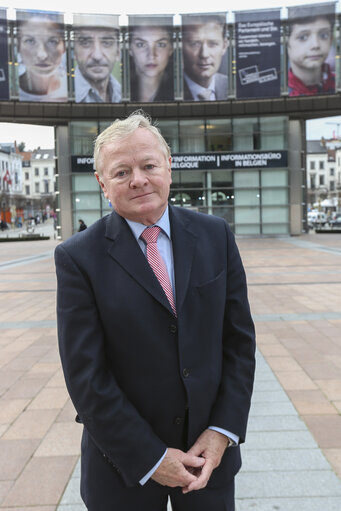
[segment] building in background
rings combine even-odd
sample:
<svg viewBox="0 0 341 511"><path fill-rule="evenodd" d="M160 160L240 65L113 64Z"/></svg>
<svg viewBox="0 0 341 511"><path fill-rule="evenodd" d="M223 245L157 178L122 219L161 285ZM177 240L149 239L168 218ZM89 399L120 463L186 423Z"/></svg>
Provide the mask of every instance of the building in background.
<svg viewBox="0 0 341 511"><path fill-rule="evenodd" d="M26 200L25 215L25 219L31 217L42 219L49 216L51 212L55 210L55 157L53 149L43 149L39 148L31 152L21 153L23 156L23 192Z"/></svg>
<svg viewBox="0 0 341 511"><path fill-rule="evenodd" d="M5 144L0 144L0 220L9 225L15 224L21 215L22 189L22 159L21 155L17 153L15 144L7 143Z"/></svg>
<svg viewBox="0 0 341 511"><path fill-rule="evenodd" d="M25 220L31 218L35 218L39 221L49 217L51 213L55 211L55 157L53 149L39 149L32 151L19 151L16 142L9 144L0 144L0 195L1 219L9 226L22 226Z"/></svg>
<svg viewBox="0 0 341 511"><path fill-rule="evenodd" d="M323 138L320 140L313 140L307 141L306 165L307 171L307 197L308 209L313 209L315 208L322 209L327 212L337 211L341 209L341 140L327 140Z"/></svg>
<svg viewBox="0 0 341 511"><path fill-rule="evenodd" d="M303 213L302 209L305 175L301 168L300 151L302 139L301 123L282 115L225 118L201 115L196 118L158 119L158 125L172 151L172 182L169 199L171 204L204 213L217 215L226 219L235 233L239 235L277 235L300 234L303 228ZM67 237L77 230L79 217L89 226L111 210L93 175L93 140L111 122L91 121L72 121L67 127L56 127L58 153L60 201L58 207L61 216L62 236Z"/></svg>

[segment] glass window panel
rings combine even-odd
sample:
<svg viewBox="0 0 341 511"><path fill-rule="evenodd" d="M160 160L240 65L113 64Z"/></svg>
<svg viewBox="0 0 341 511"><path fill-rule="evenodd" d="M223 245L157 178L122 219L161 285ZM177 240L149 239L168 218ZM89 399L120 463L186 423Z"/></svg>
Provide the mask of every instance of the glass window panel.
<svg viewBox="0 0 341 511"><path fill-rule="evenodd" d="M274 170L262 170L261 173L261 182L263 187L270 186L288 186L288 171L286 170L281 170L278 169Z"/></svg>
<svg viewBox="0 0 341 511"><path fill-rule="evenodd" d="M99 133L101 133L103 131L112 124L113 121L100 121L99 124Z"/></svg>
<svg viewBox="0 0 341 511"><path fill-rule="evenodd" d="M249 225L235 225L235 229L234 230L235 234L242 235L260 234L260 226L258 225L253 225L247 224Z"/></svg>
<svg viewBox="0 0 341 511"><path fill-rule="evenodd" d="M204 136L205 128L203 120L180 120L180 152L184 153L199 152L205 152L205 140Z"/></svg>
<svg viewBox="0 0 341 511"><path fill-rule="evenodd" d="M218 216L225 219L230 225L234 223L234 212L233 208L225 207L213 207L212 212L213 215Z"/></svg>
<svg viewBox="0 0 341 511"><path fill-rule="evenodd" d="M247 172L241 171L236 171L234 174L234 184L235 188L248 187L253 187L251 186L258 187L259 185L259 172L257 171L251 171Z"/></svg>
<svg viewBox="0 0 341 511"><path fill-rule="evenodd" d="M72 206L74 210L100 209L100 194L98 193L76 193L78 194L73 194L72 199Z"/></svg>
<svg viewBox="0 0 341 511"><path fill-rule="evenodd" d="M242 205L249 206L247 205L253 206L258 205L260 201L260 197L259 190L235 190L234 195L234 202L236 206Z"/></svg>
<svg viewBox="0 0 341 511"><path fill-rule="evenodd" d="M170 148L172 153L179 153L179 134L178 121L174 120L168 121L159 121L157 126L160 130L163 136L168 144Z"/></svg>
<svg viewBox="0 0 341 511"><path fill-rule="evenodd" d="M255 142L254 137L258 130L258 125L257 118L243 118L239 119L233 119L233 151L248 151L253 150L258 148Z"/></svg>
<svg viewBox="0 0 341 511"><path fill-rule="evenodd" d="M274 117L260 117L260 146L261 150L273 150L275 149L282 150L287 148L287 118L283 116L278 116Z"/></svg>
<svg viewBox="0 0 341 511"><path fill-rule="evenodd" d="M72 188L74 192L89 191L99 191L99 186L97 181L93 174L73 174L72 177Z"/></svg>
<svg viewBox="0 0 341 511"><path fill-rule="evenodd" d="M251 224L260 223L260 208L258 207L247 207L249 208L243 207L244 208L239 207L235 207L235 224Z"/></svg>
<svg viewBox="0 0 341 511"><path fill-rule="evenodd" d="M217 171L215 170L211 172L212 186L213 187L232 187L233 183L233 172L229 170Z"/></svg>
<svg viewBox="0 0 341 511"><path fill-rule="evenodd" d="M282 150L286 149L287 145L286 140L286 134L270 133L263 134L265 133L261 134L260 147L261 150Z"/></svg>
<svg viewBox="0 0 341 511"><path fill-rule="evenodd" d="M189 171L174 171L172 174L172 183L171 188L176 187L185 187L189 186L193 188L195 187L199 187L201 188L205 186L205 181L204 179L205 175L204 171L193 171L187 170Z"/></svg>
<svg viewBox="0 0 341 511"><path fill-rule="evenodd" d="M281 223L288 223L289 219L289 212L288 207L265 207L267 208L262 208L262 222L267 223L274 223L272 222Z"/></svg>
<svg viewBox="0 0 341 511"><path fill-rule="evenodd" d="M172 205L188 207L193 207L206 206L206 195L205 190L199 189L193 190L189 188L184 190L183 189L179 190L171 190L170 195L170 202Z"/></svg>
<svg viewBox="0 0 341 511"><path fill-rule="evenodd" d="M99 219L101 215L99 210L97 211L79 211L73 213L73 232L77 232L79 227L79 222L77 220L82 219L88 227Z"/></svg>
<svg viewBox="0 0 341 511"><path fill-rule="evenodd" d="M71 155L93 155L93 147L94 141L97 136L97 121L90 122L92 121L82 122L70 122L71 148Z"/></svg>
<svg viewBox="0 0 341 511"><path fill-rule="evenodd" d="M264 224L262 227L262 233L265 234L289 234L289 228L288 224Z"/></svg>
<svg viewBox="0 0 341 511"><path fill-rule="evenodd" d="M288 203L288 190L286 189L262 189L261 193L262 199L262 204L265 205L275 204L278 205L287 205Z"/></svg>
<svg viewBox="0 0 341 511"><path fill-rule="evenodd" d="M206 120L206 127L207 150L212 152L221 151L226 151L232 149L232 127L230 119L224 119L220 120L217 119L213 120Z"/></svg>

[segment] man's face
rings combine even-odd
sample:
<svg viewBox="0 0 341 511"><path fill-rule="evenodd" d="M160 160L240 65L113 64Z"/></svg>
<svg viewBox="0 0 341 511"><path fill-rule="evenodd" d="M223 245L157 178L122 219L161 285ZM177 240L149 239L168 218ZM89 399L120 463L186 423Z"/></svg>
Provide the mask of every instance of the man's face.
<svg viewBox="0 0 341 511"><path fill-rule="evenodd" d="M95 175L103 191L106 198L110 200L116 212L125 218L148 225L154 224L162 215L167 205L171 180L171 159L167 159L164 149L155 135L145 128L137 128L133 133L116 141L103 146L100 152L100 159L101 173L96 172Z"/></svg>
<svg viewBox="0 0 341 511"><path fill-rule="evenodd" d="M102 29L90 28L88 29L78 29L75 35L75 56L80 70L83 76L90 82L104 81L108 78L120 56L119 49L119 44L115 30L109 29Z"/></svg>
<svg viewBox="0 0 341 511"><path fill-rule="evenodd" d="M223 27L216 23L212 22L207 24L188 26L184 32L183 46L184 68L185 73L195 82L206 88L209 84L214 74L218 71L221 64L222 58L226 51L228 43L226 38L223 37Z"/></svg>
<svg viewBox="0 0 341 511"><path fill-rule="evenodd" d="M294 72L296 67L302 69L315 69L321 67L323 63L326 59L329 53L332 41L332 31L331 26L328 20L323 18L319 18L313 22L306 24L294 24L288 40L288 55Z"/></svg>

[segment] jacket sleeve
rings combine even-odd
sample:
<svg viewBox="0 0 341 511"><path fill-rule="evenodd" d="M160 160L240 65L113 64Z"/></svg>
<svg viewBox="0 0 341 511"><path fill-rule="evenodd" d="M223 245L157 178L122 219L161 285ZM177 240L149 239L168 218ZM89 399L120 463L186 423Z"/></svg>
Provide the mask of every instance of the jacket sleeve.
<svg viewBox="0 0 341 511"><path fill-rule="evenodd" d="M57 313L59 348L66 384L71 398L81 421L102 454L120 473L127 486L137 485L139 481L157 462L161 458L167 447L156 435L150 426L141 416L119 387L107 365L105 349L105 338L94 294L89 279L76 263L63 245L56 247L55 256L57 279Z"/></svg>
<svg viewBox="0 0 341 511"><path fill-rule="evenodd" d="M247 295L247 286L245 272L233 234L226 223L227 249L227 265L226 298L224 317L223 338L223 361L222 376L218 394L211 413L210 424L231 431L240 437L240 444L245 441L247 423L253 387L255 367L255 333Z"/></svg>

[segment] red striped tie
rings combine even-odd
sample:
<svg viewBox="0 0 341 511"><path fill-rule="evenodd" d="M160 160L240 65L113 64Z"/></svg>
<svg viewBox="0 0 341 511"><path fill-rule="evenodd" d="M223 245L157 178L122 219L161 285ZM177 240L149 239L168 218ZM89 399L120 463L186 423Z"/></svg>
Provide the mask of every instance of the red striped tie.
<svg viewBox="0 0 341 511"><path fill-rule="evenodd" d="M157 226L151 227L145 229L140 236L144 240L146 244L146 251L147 259L158 280L164 291L170 304L175 316L176 316L176 310L173 293L169 277L166 266L158 249L157 245L157 241L161 228Z"/></svg>

